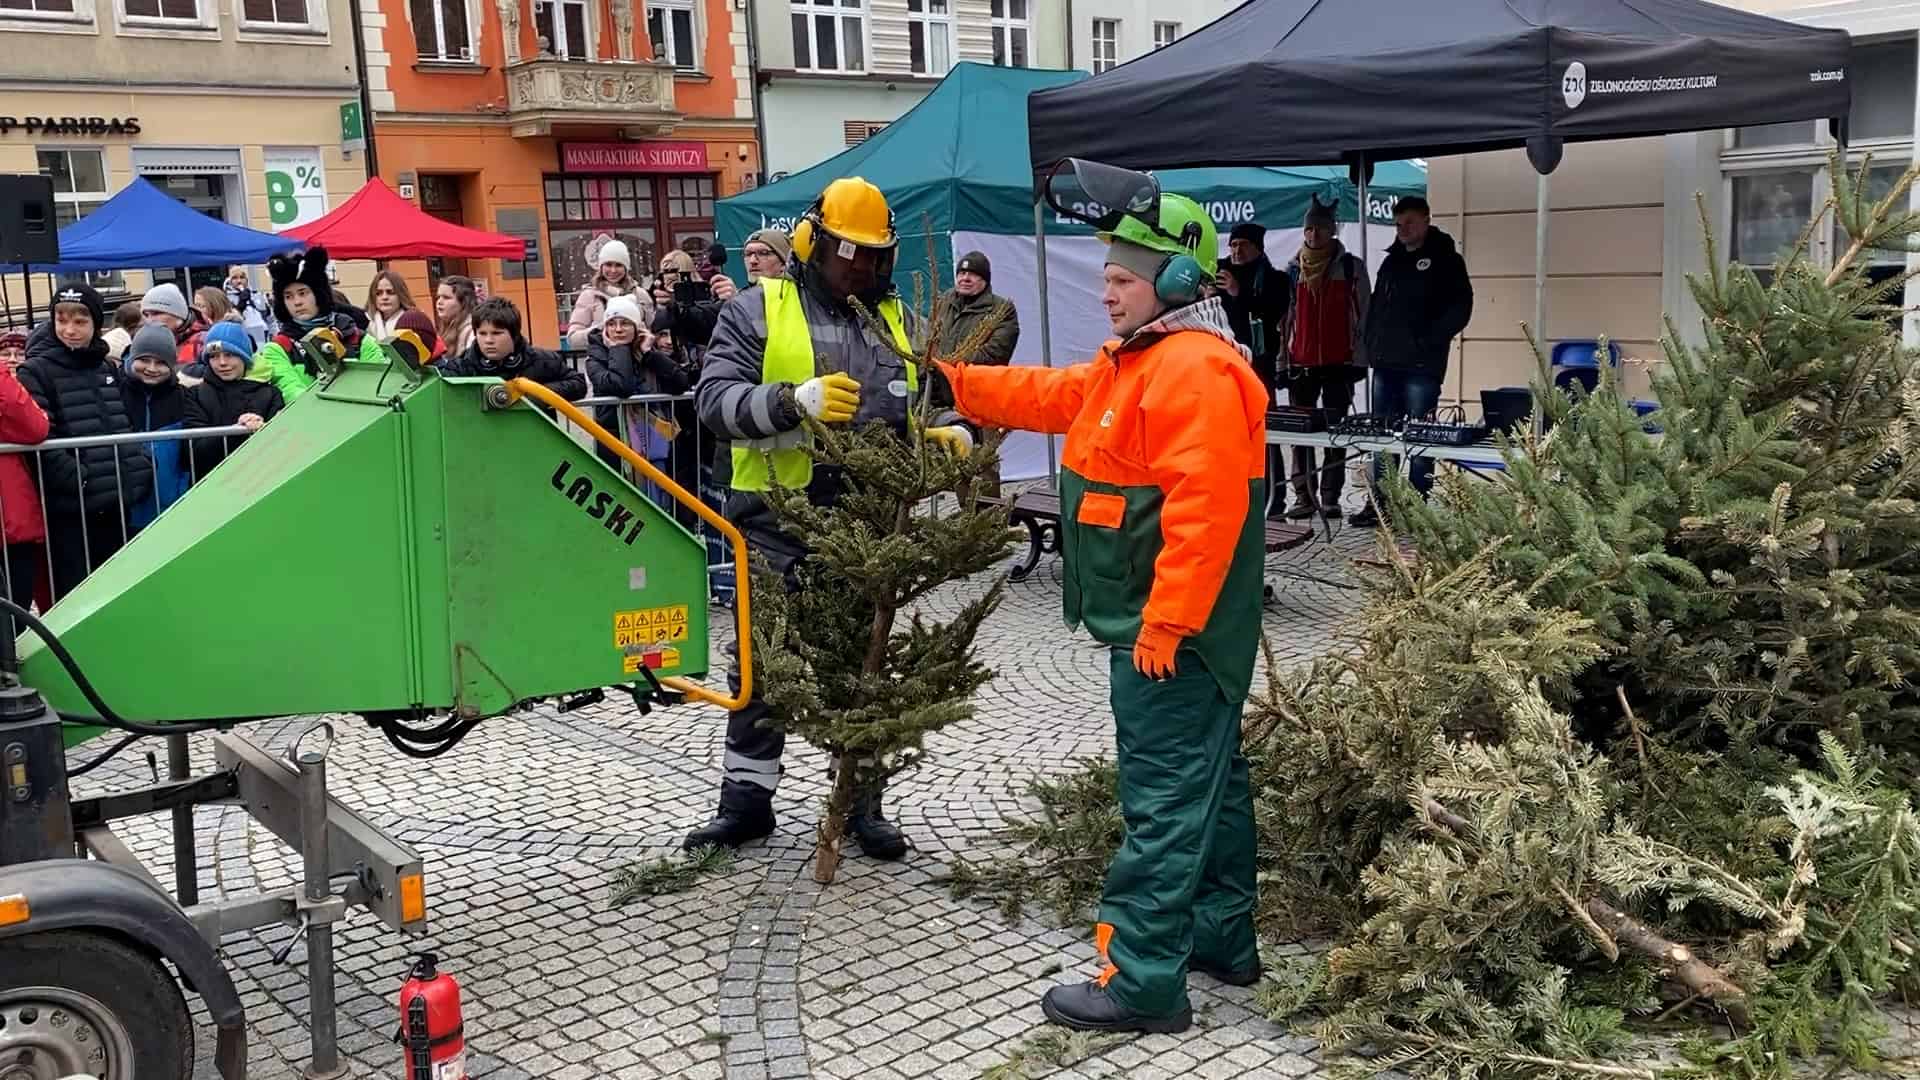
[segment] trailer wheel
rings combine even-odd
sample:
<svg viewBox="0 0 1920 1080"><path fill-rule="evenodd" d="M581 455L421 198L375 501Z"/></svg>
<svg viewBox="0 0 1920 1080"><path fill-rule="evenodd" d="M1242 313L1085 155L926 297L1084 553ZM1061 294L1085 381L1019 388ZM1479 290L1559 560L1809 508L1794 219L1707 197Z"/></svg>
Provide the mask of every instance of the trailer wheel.
<svg viewBox="0 0 1920 1080"><path fill-rule="evenodd" d="M183 994L161 963L109 936L85 931L53 931L0 941L0 1080L57 1080L76 1075L109 1080L190 1080L193 1072L194 1035Z"/></svg>

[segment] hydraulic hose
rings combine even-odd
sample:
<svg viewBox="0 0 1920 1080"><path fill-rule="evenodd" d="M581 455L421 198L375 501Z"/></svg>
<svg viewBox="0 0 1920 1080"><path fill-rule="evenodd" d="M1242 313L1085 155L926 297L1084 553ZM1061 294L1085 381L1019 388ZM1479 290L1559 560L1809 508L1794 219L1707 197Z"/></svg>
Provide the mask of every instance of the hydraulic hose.
<svg viewBox="0 0 1920 1080"><path fill-rule="evenodd" d="M142 736L162 736L191 733L216 729L230 722L207 722L172 724L153 724L127 720L106 704L72 655L54 632L29 610L4 597L0 597L0 609L35 633L61 664L83 696L98 714L94 718L60 713L62 721L84 725L101 725Z"/></svg>

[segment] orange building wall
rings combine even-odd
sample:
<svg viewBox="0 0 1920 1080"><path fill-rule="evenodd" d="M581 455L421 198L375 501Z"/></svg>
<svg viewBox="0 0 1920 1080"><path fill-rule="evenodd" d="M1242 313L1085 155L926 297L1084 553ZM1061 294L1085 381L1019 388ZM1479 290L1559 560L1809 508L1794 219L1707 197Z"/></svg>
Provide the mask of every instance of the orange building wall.
<svg viewBox="0 0 1920 1080"><path fill-rule="evenodd" d="M384 45L392 64L385 70L398 115L376 114L381 176L396 189L404 173L416 178L423 173L460 176L464 225L493 231L500 209L530 209L542 217L543 273L527 282L503 279L499 260L473 260L468 265L469 275L486 282L489 292L520 304L531 341L546 348L556 345L559 319L545 232L543 176L559 171L557 144L562 141L618 141L614 127L555 131L554 136L514 139L505 120L506 76L502 26L493 0L475 0L482 14L474 69L416 69L418 58L407 0L381 0L387 22ZM751 128L702 126L701 119L734 119L736 84L729 33L735 17L728 0L703 0L704 74L675 78L676 109L687 118L667 139L705 142L719 198L738 193L759 166L759 152ZM404 276L422 307L430 305L425 261L396 259L390 267ZM602 59L612 60L619 54L608 0L597 0L601 31L597 48ZM633 52L638 59L651 59L644 3L637 4ZM530 3L524 6L520 29L520 56L532 57L536 44Z"/></svg>
<svg viewBox="0 0 1920 1080"><path fill-rule="evenodd" d="M383 0L382 10L387 19L386 48L393 61L386 76L401 113L450 113L466 115L505 111L504 49L498 12L491 0L476 0L483 8L477 59L483 72L415 70L419 55L411 30L409 4L404 0ZM705 75L675 78L675 94L678 110L689 117L731 118L738 87L732 74L733 54L728 35L734 17L727 0L705 0L703 12ZM610 61L619 55L608 0L600 0L599 56ZM645 4L640 2L636 15L634 54L639 59L652 59L651 43L646 31ZM536 42L529 4L520 24L520 57L532 58Z"/></svg>
<svg viewBox="0 0 1920 1080"><path fill-rule="evenodd" d="M556 347L559 318L551 271L551 253L546 250L543 177L559 171L558 142L573 139L587 141L611 139L608 134L573 133L553 138L513 138L504 122L428 123L395 120L380 127L380 163L383 179L397 187L401 173L462 175L461 196L466 225L493 231L500 209L531 209L542 220L542 266L540 275L527 282L502 279L500 260L471 260L468 275L487 282L490 293L505 297L521 307L531 341L542 347ZM683 124L672 139L705 142L718 198L738 193L760 165L749 132L703 129ZM410 290L423 309L428 307L429 288L425 261L396 259L389 266L406 278ZM740 147L747 147L746 160L740 158Z"/></svg>

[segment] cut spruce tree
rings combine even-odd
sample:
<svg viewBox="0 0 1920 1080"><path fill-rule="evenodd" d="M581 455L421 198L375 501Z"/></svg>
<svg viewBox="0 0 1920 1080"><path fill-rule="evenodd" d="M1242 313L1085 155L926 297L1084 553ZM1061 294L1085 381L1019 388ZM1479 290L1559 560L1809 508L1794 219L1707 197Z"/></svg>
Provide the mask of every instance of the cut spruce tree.
<svg viewBox="0 0 1920 1080"><path fill-rule="evenodd" d="M1555 390L1543 359L1535 385L1545 430L1519 436L1499 474L1444 474L1430 503L1391 477L1386 506L1412 551L1382 536L1380 563L1361 577L1367 599L1336 650L1302 670L1275 673L1266 697L1250 702L1244 734L1256 791L1263 931L1332 943L1313 964L1276 967L1261 996L1271 1015L1300 1022L1355 1076L1394 1068L1426 1077L1682 1075L1779 1078L1883 1063L1881 1000L1920 991L1913 955L1920 946L1920 687L1920 382L1899 328L1906 274L1882 269L1920 230L1907 202L1912 171L1882 196L1835 162L1832 197L1795 250L1767 269L1719 265L1691 286L1703 318L1696 334L1671 329L1650 387L1658 409L1643 417L1611 368L1593 392ZM1045 815L1008 830L1015 855L960 871L956 883L1011 908L1088 896L1108 837L1095 776L1051 785ZM1808 258L1809 238L1831 228L1844 238L1829 266ZM1682 1052L1652 1061L1638 1041L1651 1035ZM1081 888L1059 882L1062 872L1091 875Z"/></svg>
<svg viewBox="0 0 1920 1080"><path fill-rule="evenodd" d="M763 566L756 570L753 625L756 685L780 727L833 757L833 785L820 819L814 868L815 880L831 883L838 869L848 818L861 798L921 761L927 735L972 716L974 692L992 676L972 647L979 628L1001 599L1005 579L998 580L944 621L927 617L914 606L938 588L1004 565L1012 550L1004 507L974 499L998 476L998 439L986 439L967 456L955 456L916 435L902 436L885 425L833 426L809 422L815 466L837 469L844 494L831 506L813 505L802 491L775 488L768 499L783 528L812 551L790 582ZM929 343L913 356L919 379L910 407L914 433L935 421L938 380ZM948 309L941 299L919 321L924 342L938 342ZM955 352L964 358L981 348L1005 312L984 322ZM863 309L862 318L881 341L892 337L880 321Z"/></svg>

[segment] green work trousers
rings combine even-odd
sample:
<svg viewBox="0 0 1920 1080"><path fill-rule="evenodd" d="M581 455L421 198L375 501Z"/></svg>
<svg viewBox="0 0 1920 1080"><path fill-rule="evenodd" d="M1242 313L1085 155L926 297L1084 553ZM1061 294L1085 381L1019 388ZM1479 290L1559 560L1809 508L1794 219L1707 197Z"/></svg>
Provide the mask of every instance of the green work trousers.
<svg viewBox="0 0 1920 1080"><path fill-rule="evenodd" d="M1117 728L1119 790L1125 829L1122 845L1109 868L1099 913L1108 962L1117 969L1107 985L1116 1002L1138 1013L1165 1017L1189 1007L1185 976L1191 959L1220 970L1244 971L1259 963L1252 914L1256 898L1255 837L1247 762L1240 748L1242 700L1229 700L1194 652L1181 651L1173 678L1155 682L1135 671L1130 648L1111 649L1111 704Z"/></svg>

